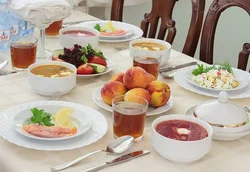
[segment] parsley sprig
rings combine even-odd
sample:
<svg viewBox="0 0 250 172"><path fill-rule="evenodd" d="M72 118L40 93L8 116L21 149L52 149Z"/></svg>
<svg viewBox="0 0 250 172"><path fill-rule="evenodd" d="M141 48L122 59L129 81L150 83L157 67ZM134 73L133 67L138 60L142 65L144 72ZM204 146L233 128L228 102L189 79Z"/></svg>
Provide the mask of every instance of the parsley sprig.
<svg viewBox="0 0 250 172"><path fill-rule="evenodd" d="M231 66L228 62L227 60L224 64L221 64L217 67L215 64L212 66L205 67L203 64L198 64L196 70L195 68L192 72L192 74L196 76L202 74L202 73L206 73L213 69L217 69L219 70L223 69L228 71L229 73L233 73L232 67Z"/></svg>
<svg viewBox="0 0 250 172"><path fill-rule="evenodd" d="M87 58L89 54L93 53L92 54L102 58L106 60L106 58L104 56L102 51L100 50L98 51L94 50L90 44L89 43L87 47L84 47L80 49L84 54L81 58L86 64L88 62L88 58Z"/></svg>
<svg viewBox="0 0 250 172"><path fill-rule="evenodd" d="M97 23L94 27L94 29L98 30L100 32L101 31L101 27L100 24Z"/></svg>
<svg viewBox="0 0 250 172"><path fill-rule="evenodd" d="M31 111L33 115L28 121L28 124L36 124L48 126L54 126L54 124L50 121L52 121L51 114L46 112L42 109L40 110L36 108L32 108L34 109L31 109Z"/></svg>

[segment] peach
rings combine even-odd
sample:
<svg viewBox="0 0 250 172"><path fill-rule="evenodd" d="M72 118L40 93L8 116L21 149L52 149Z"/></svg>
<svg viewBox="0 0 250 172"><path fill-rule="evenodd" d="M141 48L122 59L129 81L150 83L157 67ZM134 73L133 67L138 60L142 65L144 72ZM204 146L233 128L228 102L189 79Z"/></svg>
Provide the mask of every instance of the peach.
<svg viewBox="0 0 250 172"><path fill-rule="evenodd" d="M166 104L170 98L171 94L170 87L165 83L161 81L157 80L149 83L147 89L149 92L151 96L151 100L150 105L154 107L158 107L162 106Z"/></svg>
<svg viewBox="0 0 250 172"><path fill-rule="evenodd" d="M151 97L149 93L146 89L140 88L136 88L129 90L125 95L127 100L131 99L130 98L132 99L133 96L138 96L142 97L148 101L149 104L151 100Z"/></svg>
<svg viewBox="0 0 250 172"><path fill-rule="evenodd" d="M149 82L148 75L146 71L143 68L139 67L130 67L125 73L123 78L123 82L127 89L129 90L135 88L146 88Z"/></svg>
<svg viewBox="0 0 250 172"><path fill-rule="evenodd" d="M118 81L111 81L105 84L104 85L101 90L101 95L104 102L110 105L112 105L112 99L116 96L120 95L124 95L127 91L126 88L123 83L122 83Z"/></svg>
<svg viewBox="0 0 250 172"><path fill-rule="evenodd" d="M122 83L123 83L124 72L119 72L115 74L111 77L111 81L118 81Z"/></svg>
<svg viewBox="0 0 250 172"><path fill-rule="evenodd" d="M156 80L155 76L150 73L146 73L148 74L148 77L149 83Z"/></svg>

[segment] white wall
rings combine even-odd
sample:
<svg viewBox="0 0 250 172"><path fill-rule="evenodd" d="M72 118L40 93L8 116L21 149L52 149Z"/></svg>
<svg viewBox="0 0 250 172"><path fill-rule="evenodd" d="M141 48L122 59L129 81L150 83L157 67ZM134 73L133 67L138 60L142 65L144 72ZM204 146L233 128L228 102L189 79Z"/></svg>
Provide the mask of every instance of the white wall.
<svg viewBox="0 0 250 172"><path fill-rule="evenodd" d="M217 26L217 29L215 37L214 58L214 62L222 63L227 60L234 66L236 66L238 58L238 53L241 51L243 43L250 42L250 28L249 15L243 10L239 8L233 7L223 12ZM191 0L180 0L176 3L176 7L174 11L173 18L176 22L177 34L173 44L173 48L179 51L183 51L182 50L189 26L189 24L191 17ZM139 26L145 12L150 12L151 6L151 0L147 1L149 2L137 6L125 7L124 10L123 21ZM90 8L90 14L98 17L104 19L109 19L110 15L110 8L95 8ZM213 0L206 0L206 13L212 1ZM195 58L199 58L199 44L196 53ZM250 59L248 65L250 68Z"/></svg>

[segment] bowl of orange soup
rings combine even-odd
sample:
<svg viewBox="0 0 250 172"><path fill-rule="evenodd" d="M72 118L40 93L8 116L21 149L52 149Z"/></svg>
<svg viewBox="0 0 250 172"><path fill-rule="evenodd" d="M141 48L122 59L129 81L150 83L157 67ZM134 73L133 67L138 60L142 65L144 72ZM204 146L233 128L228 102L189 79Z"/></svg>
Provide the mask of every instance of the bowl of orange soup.
<svg viewBox="0 0 250 172"><path fill-rule="evenodd" d="M154 120L152 124L152 143L153 147L156 151L158 153L163 157L169 160L177 162L186 163L196 161L200 159L206 155L209 151L211 147L212 138L213 130L211 126L206 122L200 119L193 117L185 115L177 114L169 115L162 116Z"/></svg>
<svg viewBox="0 0 250 172"><path fill-rule="evenodd" d="M150 51L150 54L154 53L158 54L158 53L162 55L161 62L160 61L160 66L161 66L165 65L168 60L169 60L170 56L171 48L171 44L165 41L157 39L147 38L141 38L143 39L138 39L134 40L129 43L129 49L130 57L133 58L133 53L136 51Z"/></svg>
<svg viewBox="0 0 250 172"><path fill-rule="evenodd" d="M64 48L70 48L74 47L75 44L77 44L83 47L85 47L89 44L94 48L98 48L99 42L99 36L100 32L95 29L88 28L84 27L72 26L73 27L69 27L60 29L59 33L59 37L60 45Z"/></svg>
<svg viewBox="0 0 250 172"><path fill-rule="evenodd" d="M68 93L70 91L75 87L76 83L76 76L77 78L76 72L77 70L75 66L69 63L56 61L44 61L42 62L37 62L29 66L28 71L28 78L30 87L36 92L41 95L47 96L51 96L57 93L64 94Z"/></svg>

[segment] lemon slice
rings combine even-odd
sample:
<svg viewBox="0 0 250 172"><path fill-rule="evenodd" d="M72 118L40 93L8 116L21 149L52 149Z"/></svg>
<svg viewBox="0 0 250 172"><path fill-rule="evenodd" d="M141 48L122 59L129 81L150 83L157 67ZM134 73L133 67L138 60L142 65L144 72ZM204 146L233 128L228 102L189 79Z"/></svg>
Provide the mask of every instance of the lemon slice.
<svg viewBox="0 0 250 172"><path fill-rule="evenodd" d="M112 32L116 30L113 26L112 22L110 20L109 22L102 27L101 26L101 31L111 31Z"/></svg>
<svg viewBox="0 0 250 172"><path fill-rule="evenodd" d="M70 118L70 114L72 113L72 109L68 108L63 108L59 110L53 117L53 118L55 121L56 125L64 128L74 128L75 126L72 122Z"/></svg>

